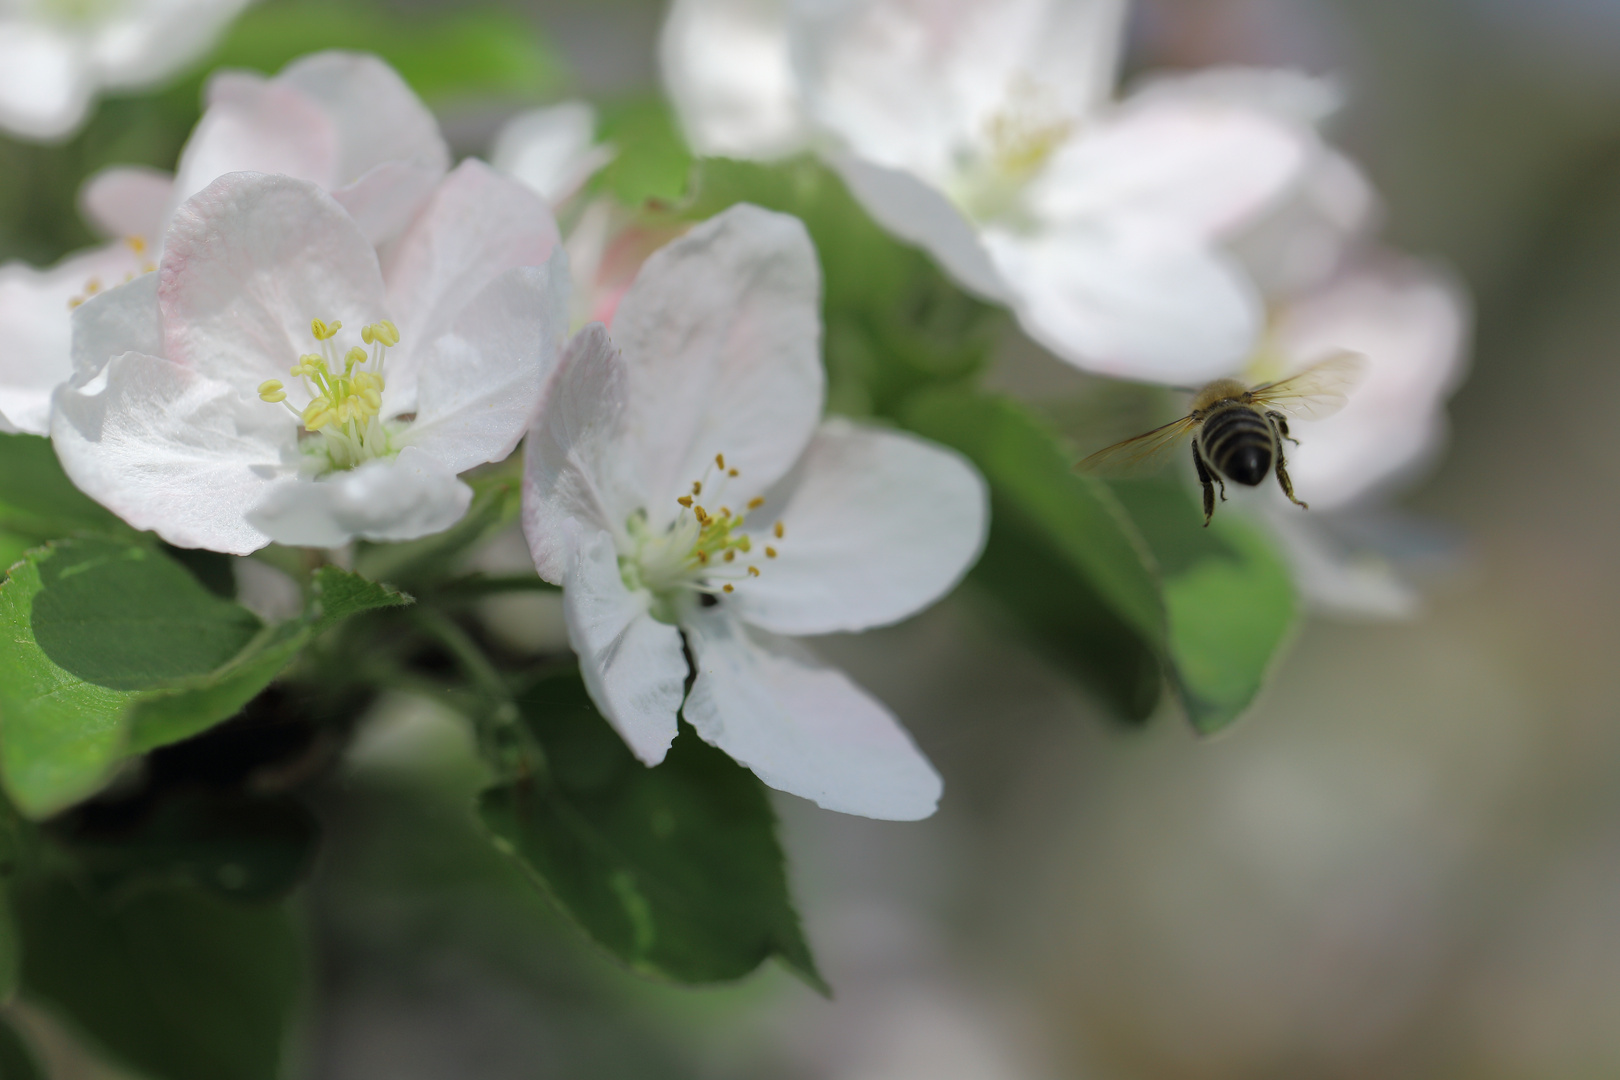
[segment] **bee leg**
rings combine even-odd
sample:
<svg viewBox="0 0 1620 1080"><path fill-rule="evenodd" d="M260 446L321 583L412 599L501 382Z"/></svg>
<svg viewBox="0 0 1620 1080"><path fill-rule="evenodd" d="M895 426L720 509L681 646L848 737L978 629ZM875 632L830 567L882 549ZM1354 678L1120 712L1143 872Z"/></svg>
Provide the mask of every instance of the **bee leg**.
<svg viewBox="0 0 1620 1080"><path fill-rule="evenodd" d="M1198 443L1195 438L1191 444L1193 458L1202 490L1202 498L1205 521L1204 526L1208 526L1212 518L1215 502L1215 484L1220 483L1222 502L1226 499L1223 480L1206 465L1199 449Z"/></svg>
<svg viewBox="0 0 1620 1080"><path fill-rule="evenodd" d="M1281 438L1290 441L1296 446L1300 445L1299 440L1291 436L1286 416L1278 411L1270 410L1265 414L1272 422L1275 430L1280 434Z"/></svg>
<svg viewBox="0 0 1620 1080"><path fill-rule="evenodd" d="M1308 504L1300 500L1295 496L1290 478L1286 470L1286 464L1282 441L1287 438L1286 420L1278 418L1276 413L1267 413L1272 423L1274 432L1277 436L1275 443L1276 454L1275 473L1282 489L1289 500L1304 509L1308 509Z"/></svg>

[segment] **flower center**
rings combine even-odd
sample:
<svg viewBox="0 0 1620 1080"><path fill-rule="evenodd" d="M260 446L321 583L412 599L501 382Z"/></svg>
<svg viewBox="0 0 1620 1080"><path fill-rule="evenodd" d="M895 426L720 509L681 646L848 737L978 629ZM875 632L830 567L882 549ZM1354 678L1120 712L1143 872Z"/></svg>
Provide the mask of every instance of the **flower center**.
<svg viewBox="0 0 1620 1080"><path fill-rule="evenodd" d="M740 476L737 469L726 466L724 454L717 454L713 465L691 485L691 492L676 499L682 509L674 522L660 534L648 529L646 511L638 511L626 524L631 549L620 556L621 574L628 589L645 589L655 596L654 616L673 622L675 606L686 593L717 599L761 573L760 564L779 555L773 543L756 544L745 527L748 516L766 502L761 496L749 500L741 514L722 504L712 513L699 500L707 498L712 506L720 502L730 481ZM772 525L770 538L779 543L785 535L782 522Z"/></svg>
<svg viewBox="0 0 1620 1080"><path fill-rule="evenodd" d="M279 379L266 380L257 390L262 401L283 404L302 424L300 448L308 455L316 474L353 468L369 460L391 456L396 452L390 441L395 431L380 417L384 379L383 370L386 350L399 343L398 327L386 320L363 327L360 336L371 352L354 345L340 356L336 338L343 324L314 319L310 328L321 352L302 355L290 373L300 379L310 398L301 411L288 401L286 388Z"/></svg>
<svg viewBox="0 0 1620 1080"><path fill-rule="evenodd" d="M1013 82L1001 107L985 120L979 144L962 155L953 194L958 204L974 219L983 221L1017 215L1024 188L1048 161L1056 149L1071 137L1079 124L1040 85L1026 78Z"/></svg>

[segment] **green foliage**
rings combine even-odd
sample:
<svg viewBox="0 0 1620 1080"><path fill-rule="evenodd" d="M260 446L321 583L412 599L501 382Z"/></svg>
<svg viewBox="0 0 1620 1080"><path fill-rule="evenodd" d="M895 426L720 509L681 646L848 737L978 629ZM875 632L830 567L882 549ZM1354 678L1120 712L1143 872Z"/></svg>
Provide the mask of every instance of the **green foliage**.
<svg viewBox="0 0 1620 1080"><path fill-rule="evenodd" d="M414 603L414 598L387 584L374 582L352 572L330 565L318 568L314 577L315 596L320 608L320 626L324 628L349 617L366 611L407 606Z"/></svg>
<svg viewBox="0 0 1620 1080"><path fill-rule="evenodd" d="M48 438L22 434L0 434L0 531L31 545L80 532L97 532L127 535L133 532L120 519L81 492L64 473Z"/></svg>
<svg viewBox="0 0 1620 1080"><path fill-rule="evenodd" d="M187 886L145 889L130 896L109 897L85 890L66 877L52 874L24 880L16 887L17 910L27 944L23 959L23 985L29 998L57 1012L117 1059L144 1073L165 1080L273 1080L280 1075L283 1048L303 983L303 945L289 913L279 905L240 905Z"/></svg>
<svg viewBox="0 0 1620 1080"><path fill-rule="evenodd" d="M685 729L662 764L650 770L639 763L592 705L576 672L545 678L519 700L524 722L544 751L546 765L525 778L487 791L480 801L481 817L500 845L516 857L592 939L635 970L683 982L702 983L741 977L774 955L814 987L824 990L790 902L774 818L761 784L750 773Z"/></svg>
<svg viewBox="0 0 1620 1080"><path fill-rule="evenodd" d="M692 178L693 158L676 128L674 115L662 98L642 98L611 104L602 111L597 138L614 149L614 157L589 181L589 191L609 194L628 207L638 207L647 202L675 202L686 194Z"/></svg>

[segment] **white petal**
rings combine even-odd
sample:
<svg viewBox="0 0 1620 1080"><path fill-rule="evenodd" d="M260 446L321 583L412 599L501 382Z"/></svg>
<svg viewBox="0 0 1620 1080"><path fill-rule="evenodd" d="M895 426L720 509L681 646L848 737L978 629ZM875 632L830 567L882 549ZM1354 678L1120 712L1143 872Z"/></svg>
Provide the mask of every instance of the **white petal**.
<svg viewBox="0 0 1620 1080"><path fill-rule="evenodd" d="M72 372L81 384L101 371L112 357L128 352L134 352L160 357L164 355L164 336L158 297L158 274L148 272L123 285L93 297L73 310L70 315ZM56 381L66 381L65 375Z"/></svg>
<svg viewBox="0 0 1620 1080"><path fill-rule="evenodd" d="M525 445L523 501L523 529L540 576L560 585L573 557L570 522L579 523L587 534L600 532L619 537L637 500L627 494L620 474L628 397L626 364L601 325L592 324L575 336L545 397L541 413Z"/></svg>
<svg viewBox="0 0 1620 1080"><path fill-rule="evenodd" d="M791 153L803 147L807 134L800 112L787 27L787 0L674 0L664 24L659 44L659 58L664 84L692 148L701 155L767 159Z"/></svg>
<svg viewBox="0 0 1620 1080"><path fill-rule="evenodd" d="M831 419L823 424L797 467L749 518L762 526L754 535L754 557L762 575L744 582L720 602L740 618L777 633L800 635L860 630L898 621L937 601L959 581L982 550L988 523L988 493L978 472L957 454L912 435ZM776 540L769 530L776 520L784 524L784 538ZM759 558L767 544L780 553L777 558Z"/></svg>
<svg viewBox="0 0 1620 1080"><path fill-rule="evenodd" d="M65 470L76 485L138 529L150 529L172 544L244 555L268 543L271 538L247 522L245 514L277 476L286 474L281 451L295 438L291 418L246 398L234 387L164 359L128 352L110 359L102 375L87 385L63 385L56 393L50 436Z"/></svg>
<svg viewBox="0 0 1620 1080"><path fill-rule="evenodd" d="M1387 254L1352 269L1321 290L1281 310L1274 331L1277 350L1297 369L1341 349L1359 353L1366 359L1365 374L1340 412L1320 423L1300 424L1294 432L1302 444L1288 449L1288 468L1298 496L1319 509L1343 506L1410 473L1428 460L1446 434L1443 402L1462 377L1469 318L1466 296L1451 278L1426 265Z"/></svg>
<svg viewBox="0 0 1620 1080"><path fill-rule="evenodd" d="M820 358L819 271L810 239L798 219L739 203L653 254L645 263L616 311L611 333L630 370L630 453L654 529L673 518L680 508L673 501L722 454L741 474L735 489L741 498L763 490L785 473L807 443L821 414L825 378Z"/></svg>
<svg viewBox="0 0 1620 1080"><path fill-rule="evenodd" d="M386 268L389 302L400 331L401 345L389 355L390 389L407 402L419 367L418 349L447 332L471 301L499 275L515 267L545 265L560 240L551 210L535 193L476 159L467 159L447 177L393 251Z"/></svg>
<svg viewBox="0 0 1620 1080"><path fill-rule="evenodd" d="M139 237L154 250L160 242L166 223L174 186L174 174L143 166L112 166L99 171L84 182L79 195L80 208L85 217L105 235L117 238Z"/></svg>
<svg viewBox="0 0 1620 1080"><path fill-rule="evenodd" d="M321 107L336 128L338 153L334 186L351 185L376 167L388 162L412 163L441 176L448 170L452 156L433 115L391 66L369 54L330 50L292 61L273 81L296 88Z"/></svg>
<svg viewBox="0 0 1620 1080"><path fill-rule="evenodd" d="M0 127L25 138L55 140L66 136L83 121L94 89L82 51L82 45L66 32L15 16L0 16Z"/></svg>
<svg viewBox="0 0 1620 1080"><path fill-rule="evenodd" d="M1185 385L1233 373L1253 348L1262 323L1262 307L1254 288L1232 258L1180 232L1151 228L1144 222L1118 221L1053 233L1031 240L996 231L986 233L986 241L1016 300L1016 311L1025 332L1061 358L1083 369L1122 378Z"/></svg>
<svg viewBox="0 0 1620 1080"><path fill-rule="evenodd" d="M404 437L458 473L482 463L504 459L516 446L540 407L542 390L554 371L566 326L568 275L566 255L559 244L546 267L524 267L508 270L480 292L445 333L423 345L420 353L418 417Z"/></svg>
<svg viewBox="0 0 1620 1080"><path fill-rule="evenodd" d="M42 435L49 430L50 393L71 375L70 350L73 301L88 297L92 284L97 291L118 284L128 275L137 273L140 263L126 245L119 242L72 255L44 272L18 262L0 267L0 334L7 345L0 352L0 417L8 428ZM149 351L150 337L115 350ZM155 304L150 319L156 322Z"/></svg>
<svg viewBox="0 0 1620 1080"><path fill-rule="evenodd" d="M612 150L595 142L596 119L594 110L585 102L572 101L519 114L508 122L497 135L491 155L491 165L528 186L553 205L567 198L612 157Z"/></svg>
<svg viewBox="0 0 1620 1080"><path fill-rule="evenodd" d="M246 72L227 71L213 76L208 87L209 105L183 149L177 170L171 205L177 206L226 174L238 172L263 172L295 177L329 188L335 186L340 151L336 125L316 103L294 86Z"/></svg>
<svg viewBox="0 0 1620 1080"><path fill-rule="evenodd" d="M1314 135L1255 110L1211 102L1167 99L1126 106L1108 122L1086 129L1059 149L1029 189L1030 202L1041 217L1052 225L1138 216L1166 229L1183 228L1208 237L1239 227L1281 197L1302 173L1316 144Z"/></svg>
<svg viewBox="0 0 1620 1080"><path fill-rule="evenodd" d="M161 264L159 293L171 359L248 389L270 378L284 379L299 356L317 348L310 330L311 319L339 320L354 330L385 317L382 280L374 251L347 213L315 184L282 176L242 173L222 177L180 208L171 226Z"/></svg>
<svg viewBox="0 0 1620 1080"><path fill-rule="evenodd" d="M1133 86L1129 99L1134 103L1149 103L1163 100L1216 102L1265 112L1283 121L1305 127L1314 127L1326 121L1343 107L1345 94L1335 80L1310 75L1300 70L1223 66L1202 68L1194 71L1153 72Z"/></svg>
<svg viewBox="0 0 1620 1080"><path fill-rule="evenodd" d="M116 89L134 89L149 86L202 55L243 8L248 0L166 0L166 2L116 5L105 9L91 39L90 64L103 85Z"/></svg>
<svg viewBox="0 0 1620 1080"><path fill-rule="evenodd" d="M889 711L838 671L820 663L796 642L748 628L735 620L709 611L696 613L684 627L697 673L683 713L701 736L756 773L767 785L811 800L826 809L880 819L917 820L933 814L943 787L941 778Z"/></svg>
<svg viewBox="0 0 1620 1080"><path fill-rule="evenodd" d="M824 0L795 5L794 40L807 111L855 154L879 166L906 169L940 184L953 170L963 148L983 146L996 121L1034 118L1035 122L1082 122L1110 92L1125 9L1119 0Z"/></svg>
<svg viewBox="0 0 1620 1080"><path fill-rule="evenodd" d="M1300 181L1287 196L1258 219L1227 238L1226 247L1236 254L1264 294L1275 301L1324 284L1376 227L1381 216L1377 198L1369 182L1349 159L1323 144Z"/></svg>
<svg viewBox="0 0 1620 1080"><path fill-rule="evenodd" d="M831 162L851 191L878 223L900 238L926 249L961 286L984 298L995 301L1007 300L1007 287L987 251L976 227L937 189L908 172L877 166L845 154L832 156Z"/></svg>
<svg viewBox="0 0 1620 1080"><path fill-rule="evenodd" d="M592 700L642 762L652 766L662 761L677 732L677 719L688 671L679 630L648 615L649 594L628 591L621 578L615 545L610 534L576 529L570 544L578 554L564 581L564 605L570 643L579 657L581 672Z"/></svg>
<svg viewBox="0 0 1620 1080"><path fill-rule="evenodd" d="M372 460L350 470L332 473L317 480L289 477L265 491L262 499L247 512L247 519L270 538L284 544L333 548L357 538L380 541L405 541L443 531L461 518L469 507L473 493L450 469L415 447L406 447L396 458Z"/></svg>
<svg viewBox="0 0 1620 1080"><path fill-rule="evenodd" d="M1265 518L1305 601L1313 610L1339 618L1362 620L1398 620L1414 618L1421 611L1421 597L1377 552L1357 548L1336 536L1321 516L1301 514L1297 507L1267 506Z"/></svg>

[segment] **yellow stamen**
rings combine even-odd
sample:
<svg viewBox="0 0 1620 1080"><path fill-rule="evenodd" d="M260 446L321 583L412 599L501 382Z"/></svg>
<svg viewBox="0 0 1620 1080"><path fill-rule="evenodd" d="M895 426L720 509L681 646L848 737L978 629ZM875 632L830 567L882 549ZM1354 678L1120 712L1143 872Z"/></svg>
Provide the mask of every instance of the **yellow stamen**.
<svg viewBox="0 0 1620 1080"><path fill-rule="evenodd" d="M287 396L283 388L283 384L279 380L271 379L259 384L258 393L261 399L269 403L277 403L285 400Z"/></svg>
<svg viewBox="0 0 1620 1080"><path fill-rule="evenodd" d="M751 511L758 508L764 504L766 500L762 497L756 497L747 502L747 509Z"/></svg>
<svg viewBox="0 0 1620 1080"><path fill-rule="evenodd" d="M702 494L702 485L701 481L694 481L692 488L692 493L694 496Z"/></svg>
<svg viewBox="0 0 1620 1080"><path fill-rule="evenodd" d="M782 539L784 535L784 527L782 521L775 522L774 531L774 536L778 539Z"/></svg>
<svg viewBox="0 0 1620 1080"><path fill-rule="evenodd" d="M777 553L774 547L766 546L765 551L766 557L773 559L777 557Z"/></svg>
<svg viewBox="0 0 1620 1080"><path fill-rule="evenodd" d="M341 321L334 321L329 324L319 319L313 319L311 324L312 334L317 340L324 341L334 337L342 327Z"/></svg>
<svg viewBox="0 0 1620 1080"><path fill-rule="evenodd" d="M724 557L724 561L731 562L735 560L736 550L726 550Z"/></svg>
<svg viewBox="0 0 1620 1080"><path fill-rule="evenodd" d="M346 372L351 372L356 364L362 364L366 362L368 358L364 350L357 346L350 348L345 355Z"/></svg>
<svg viewBox="0 0 1620 1080"><path fill-rule="evenodd" d="M734 478L739 476L739 471L733 468L727 471L727 475Z"/></svg>
<svg viewBox="0 0 1620 1080"><path fill-rule="evenodd" d="M718 467L723 470L726 468L723 453L717 453L715 460Z"/></svg>
<svg viewBox="0 0 1620 1080"><path fill-rule="evenodd" d="M760 574L758 567L751 565L747 567L747 572L750 577L758 577Z"/></svg>
<svg viewBox="0 0 1620 1080"><path fill-rule="evenodd" d="M390 321L384 320L378 323L368 325L362 328L361 335L365 344L381 343L385 347L392 347L398 344L400 338L398 328Z"/></svg>
<svg viewBox="0 0 1620 1080"><path fill-rule="evenodd" d="M728 583L723 586L723 591L726 593L730 593L734 591L734 589L732 585Z"/></svg>
<svg viewBox="0 0 1620 1080"><path fill-rule="evenodd" d="M684 507L691 508L693 504L693 500L691 496L682 496L677 498L677 502Z"/></svg>
<svg viewBox="0 0 1620 1080"><path fill-rule="evenodd" d="M138 257L145 253L147 248L147 244L144 238L140 236L130 236L125 238L125 242L133 254Z"/></svg>

